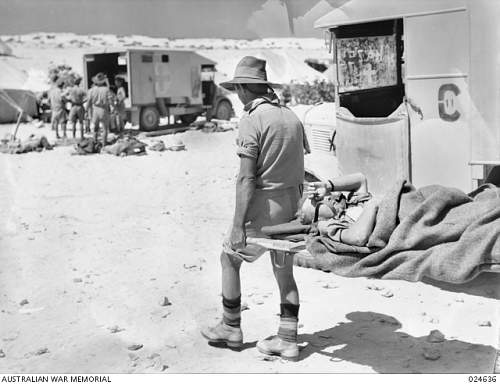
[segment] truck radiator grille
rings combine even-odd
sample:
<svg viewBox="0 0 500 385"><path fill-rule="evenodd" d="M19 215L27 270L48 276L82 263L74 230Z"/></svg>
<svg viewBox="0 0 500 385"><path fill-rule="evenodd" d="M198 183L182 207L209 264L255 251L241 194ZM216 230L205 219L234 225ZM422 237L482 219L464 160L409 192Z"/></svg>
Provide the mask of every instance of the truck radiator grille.
<svg viewBox="0 0 500 385"><path fill-rule="evenodd" d="M310 145L312 150L328 152L332 151L331 147L331 143L333 132L329 129L323 129L315 127L312 127L310 133L311 131L311 141Z"/></svg>

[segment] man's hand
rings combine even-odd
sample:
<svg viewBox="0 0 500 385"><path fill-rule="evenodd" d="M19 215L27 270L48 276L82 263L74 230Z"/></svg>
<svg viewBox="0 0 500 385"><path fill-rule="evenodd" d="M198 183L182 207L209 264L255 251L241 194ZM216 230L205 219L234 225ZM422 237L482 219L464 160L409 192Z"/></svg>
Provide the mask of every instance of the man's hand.
<svg viewBox="0 0 500 385"><path fill-rule="evenodd" d="M227 247L234 251L237 251L246 247L246 232L244 227L234 226L233 226L231 230L229 238L227 242Z"/></svg>
<svg viewBox="0 0 500 385"><path fill-rule="evenodd" d="M306 191L305 191L309 199L313 199L320 200L324 198L326 194L330 192L329 186L328 182L310 182L307 187Z"/></svg>

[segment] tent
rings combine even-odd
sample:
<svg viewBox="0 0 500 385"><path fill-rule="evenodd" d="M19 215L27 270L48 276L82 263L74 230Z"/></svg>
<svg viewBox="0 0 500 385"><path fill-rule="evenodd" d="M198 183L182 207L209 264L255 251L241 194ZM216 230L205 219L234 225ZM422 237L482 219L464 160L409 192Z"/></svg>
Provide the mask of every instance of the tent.
<svg viewBox="0 0 500 385"><path fill-rule="evenodd" d="M27 115L34 116L38 115L36 96L32 91L22 89L28 77L26 73L9 62L7 58L0 58L0 123L11 123L16 122L19 114L19 109L22 109Z"/></svg>
<svg viewBox="0 0 500 385"><path fill-rule="evenodd" d="M26 114L33 117L38 115L38 111L36 95L32 91L17 89L0 89L0 123L12 123L17 121L20 109ZM26 118L25 114L24 118Z"/></svg>
<svg viewBox="0 0 500 385"><path fill-rule="evenodd" d="M11 56L12 54L12 50L6 43L1 40L0 41L0 56Z"/></svg>

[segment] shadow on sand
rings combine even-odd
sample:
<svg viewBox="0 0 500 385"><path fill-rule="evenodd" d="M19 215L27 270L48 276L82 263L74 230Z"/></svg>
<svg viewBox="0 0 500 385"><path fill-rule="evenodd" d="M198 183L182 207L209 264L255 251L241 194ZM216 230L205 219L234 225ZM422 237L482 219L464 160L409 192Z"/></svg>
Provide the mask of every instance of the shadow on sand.
<svg viewBox="0 0 500 385"><path fill-rule="evenodd" d="M427 336L415 337L405 333L396 331L403 325L396 319L386 315L373 312L351 312L346 317L351 322L341 323L331 328L313 333L299 335L299 343L306 343L300 354L301 361L316 353L329 357L331 362L347 361L371 367L377 372L382 373L492 373L495 363L496 351L492 346L469 343L457 340L445 338L443 342L437 343L431 343L426 340ZM494 346L497 341L491 341ZM427 358L423 356L426 351Z"/></svg>

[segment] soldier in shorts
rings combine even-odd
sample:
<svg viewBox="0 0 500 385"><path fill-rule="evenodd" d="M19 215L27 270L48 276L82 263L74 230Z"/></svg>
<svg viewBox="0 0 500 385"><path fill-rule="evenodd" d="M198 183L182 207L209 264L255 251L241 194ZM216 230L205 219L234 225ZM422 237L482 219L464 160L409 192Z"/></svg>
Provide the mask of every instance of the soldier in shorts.
<svg viewBox="0 0 500 385"><path fill-rule="evenodd" d="M261 231L261 227L287 222L293 219L298 208L304 177L304 153L307 148L303 125L292 111L281 105L272 88L273 84L268 81L265 67L266 61L248 56L242 59L236 67L234 79L220 84L225 88L236 92L244 105L244 114L239 122L237 154L240 159L240 169L236 184L236 205L233 220L221 254L222 276L222 298L223 315L220 323L212 327L207 327L202 330L202 335L212 343L220 343L232 348L240 347L243 342L243 335L240 327L241 309L240 268L243 262L253 262L267 250L262 247L246 243L246 237L266 237ZM293 260L282 255L275 255L271 258L274 275L279 287L281 302L280 322L277 335L259 342L256 346L261 353L278 355L285 359L296 360L299 355L297 343L297 327L299 307L299 296L293 273Z"/></svg>
<svg viewBox="0 0 500 385"><path fill-rule="evenodd" d="M66 131L67 113L65 107L66 100L63 94L64 80L59 78L54 78L54 83L48 94L51 110L51 125L56 134L56 138L60 138L58 129L60 124L63 132L63 138L67 138Z"/></svg>
<svg viewBox="0 0 500 385"><path fill-rule="evenodd" d="M82 139L84 136L84 127L85 113L84 104L86 97L86 92L80 87L81 77L74 80L74 85L69 88L68 93L68 98L71 103L71 108L69 114L69 120L72 124L72 128L73 138L77 137L76 136L76 128L77 122L80 126L80 135Z"/></svg>
<svg viewBox="0 0 500 385"><path fill-rule="evenodd" d="M111 109L114 103L114 97L108 86L108 79L104 73L99 73L92 78L92 80L95 86L90 89L88 93L87 104L87 111L89 111L91 116L91 121L94 126L94 138L97 143L100 128L100 124L102 124L103 130L103 148L107 143L107 137L110 125L110 115Z"/></svg>

